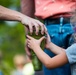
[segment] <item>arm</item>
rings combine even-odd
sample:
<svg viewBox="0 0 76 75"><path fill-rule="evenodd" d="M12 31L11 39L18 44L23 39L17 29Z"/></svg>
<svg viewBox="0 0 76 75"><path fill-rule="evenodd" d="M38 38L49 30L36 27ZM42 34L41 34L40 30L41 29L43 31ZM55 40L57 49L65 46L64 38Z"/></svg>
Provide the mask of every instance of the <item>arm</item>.
<svg viewBox="0 0 76 75"><path fill-rule="evenodd" d="M28 45L28 47L32 49L35 53L39 59L46 67L50 69L55 68L56 68L63 65L67 63L68 61L65 51L59 53L59 54L52 58L45 53L40 47L40 45L41 41L45 38L42 37L41 39L37 40L29 36L27 36L28 40L27 39ZM59 50L61 51L60 47ZM53 47L55 47L54 45ZM58 48L58 47L57 46L57 48Z"/></svg>
<svg viewBox="0 0 76 75"><path fill-rule="evenodd" d="M47 48L55 54L59 54L66 51L65 50L65 49L62 48L56 45L51 42L49 44L49 48Z"/></svg>
<svg viewBox="0 0 76 75"><path fill-rule="evenodd" d="M45 48L49 49L51 51L55 54L59 54L65 51L66 50L54 44L50 41L50 37L48 33L46 33L47 37L46 35L46 41Z"/></svg>
<svg viewBox="0 0 76 75"><path fill-rule="evenodd" d="M11 10L0 5L0 20L6 20L17 21L21 22L22 18L24 15L16 11L12 10ZM26 17L26 16L25 15L25 17Z"/></svg>
<svg viewBox="0 0 76 75"><path fill-rule="evenodd" d="M26 15L34 18L35 8L35 0L21 0L21 9L22 13ZM36 31L36 35L38 35L39 30L41 27L41 34L45 34L43 33L47 32L47 30L44 25L44 24L40 22L41 23L36 22L38 23L33 25L31 23L30 26L31 30L30 28L32 34L33 33L33 29L34 27ZM25 30L25 32L26 32L26 31Z"/></svg>
<svg viewBox="0 0 76 75"><path fill-rule="evenodd" d="M40 47L35 47L33 50L36 54L40 61L49 69L51 69L59 67L67 63L68 61L67 57L65 52L63 52L59 54L52 58L49 56L44 52L43 51Z"/></svg>
<svg viewBox="0 0 76 75"><path fill-rule="evenodd" d="M17 21L21 22L23 24L29 28L30 33L34 32L33 31L32 27L33 28L34 25L36 28L36 33L38 33L39 29L39 24L42 28L42 32L43 30L42 35L44 33L45 29L45 28L43 24L44 23L42 23L39 21L29 17L21 13L14 10L9 9L4 7L0 5L0 20L4 20Z"/></svg>

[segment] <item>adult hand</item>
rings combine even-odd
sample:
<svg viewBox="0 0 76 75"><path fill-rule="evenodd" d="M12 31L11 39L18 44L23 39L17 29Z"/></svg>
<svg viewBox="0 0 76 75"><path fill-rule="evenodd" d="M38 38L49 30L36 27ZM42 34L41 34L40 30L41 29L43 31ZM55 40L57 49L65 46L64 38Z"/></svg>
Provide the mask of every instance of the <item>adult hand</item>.
<svg viewBox="0 0 76 75"><path fill-rule="evenodd" d="M37 36L39 32L39 29L41 29L41 34L43 34L47 32L47 30L45 26L43 23L41 23L41 22L35 19L31 18L27 16L23 16L21 22L22 22L22 24L23 24L30 29L28 29L30 31L31 35L33 33L33 30L37 30L35 32ZM35 29L34 29L35 28Z"/></svg>

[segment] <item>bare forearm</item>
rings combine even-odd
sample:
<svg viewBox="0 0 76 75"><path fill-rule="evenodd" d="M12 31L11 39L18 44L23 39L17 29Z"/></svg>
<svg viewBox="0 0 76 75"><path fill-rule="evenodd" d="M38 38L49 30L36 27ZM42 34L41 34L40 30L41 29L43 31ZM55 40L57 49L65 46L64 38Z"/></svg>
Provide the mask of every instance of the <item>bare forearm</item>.
<svg viewBox="0 0 76 75"><path fill-rule="evenodd" d="M39 59L48 69L53 69L53 68L56 68L61 66L67 63L68 61L67 57L66 57L66 53L65 52L63 52L59 54L52 58L47 55L45 52L43 52L43 50L40 47L37 47L34 49L34 51ZM63 60L62 59L63 59ZM61 61L62 60L62 61Z"/></svg>
<svg viewBox="0 0 76 75"><path fill-rule="evenodd" d="M49 48L49 50L53 51L52 52L56 54L60 54L60 53L65 51L66 50L56 45L51 42Z"/></svg>
<svg viewBox="0 0 76 75"><path fill-rule="evenodd" d="M37 48L36 46L33 50L41 62L47 67L48 67L50 59L52 58L50 57L38 46Z"/></svg>
<svg viewBox="0 0 76 75"><path fill-rule="evenodd" d="M19 12L17 12L17 11L6 8L0 5L0 20L6 20L15 21L19 21L20 23L22 16L25 16Z"/></svg>
<svg viewBox="0 0 76 75"><path fill-rule="evenodd" d="M21 9L22 13L30 17L34 17L35 7L35 5L34 0L21 0Z"/></svg>

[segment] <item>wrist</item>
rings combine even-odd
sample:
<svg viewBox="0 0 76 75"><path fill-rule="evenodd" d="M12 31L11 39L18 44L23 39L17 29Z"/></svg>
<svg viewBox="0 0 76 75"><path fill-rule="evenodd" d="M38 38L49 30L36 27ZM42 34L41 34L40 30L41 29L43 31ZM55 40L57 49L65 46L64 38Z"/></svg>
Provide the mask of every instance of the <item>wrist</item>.
<svg viewBox="0 0 76 75"><path fill-rule="evenodd" d="M13 15L11 14L14 18L16 21L21 22L24 15L25 14L23 14L19 12L14 11L14 14Z"/></svg>
<svg viewBox="0 0 76 75"><path fill-rule="evenodd" d="M51 49L53 45L53 43L51 41L49 44L49 49Z"/></svg>
<svg viewBox="0 0 76 75"><path fill-rule="evenodd" d="M33 49L34 52L38 50L39 48L40 50L40 46L38 45L37 47L36 45Z"/></svg>
<svg viewBox="0 0 76 75"><path fill-rule="evenodd" d="M20 17L20 21L23 25L27 25L29 18L29 17L23 14L21 14Z"/></svg>
<svg viewBox="0 0 76 75"><path fill-rule="evenodd" d="M22 22L27 16L21 13L19 13L18 16L18 21L22 23Z"/></svg>
<svg viewBox="0 0 76 75"><path fill-rule="evenodd" d="M51 43L50 41L47 47L47 49L50 49L52 45L52 41Z"/></svg>
<svg viewBox="0 0 76 75"><path fill-rule="evenodd" d="M23 17L26 15L20 14L18 20L18 21L22 23Z"/></svg>

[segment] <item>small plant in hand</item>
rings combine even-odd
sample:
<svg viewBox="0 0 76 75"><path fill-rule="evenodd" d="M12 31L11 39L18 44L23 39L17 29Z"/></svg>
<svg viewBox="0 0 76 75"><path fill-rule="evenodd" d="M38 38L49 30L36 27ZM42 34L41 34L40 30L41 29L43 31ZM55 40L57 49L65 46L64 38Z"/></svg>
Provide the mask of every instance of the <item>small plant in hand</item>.
<svg viewBox="0 0 76 75"><path fill-rule="evenodd" d="M32 61L34 68L35 71L39 71L42 70L42 64L34 52L31 50L32 60ZM38 35L37 36L35 32L31 33L33 34L28 33L28 35L29 35L36 39L39 39L43 36L45 36L45 34L42 35L41 32L41 30L40 30ZM44 50L45 42L45 38L41 43L40 45L43 50Z"/></svg>

